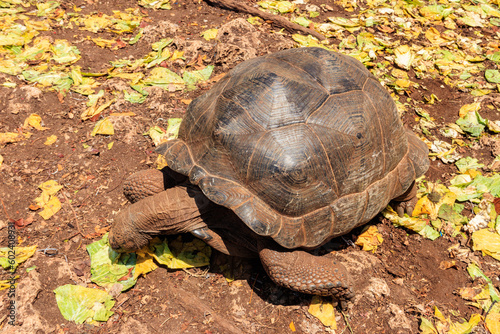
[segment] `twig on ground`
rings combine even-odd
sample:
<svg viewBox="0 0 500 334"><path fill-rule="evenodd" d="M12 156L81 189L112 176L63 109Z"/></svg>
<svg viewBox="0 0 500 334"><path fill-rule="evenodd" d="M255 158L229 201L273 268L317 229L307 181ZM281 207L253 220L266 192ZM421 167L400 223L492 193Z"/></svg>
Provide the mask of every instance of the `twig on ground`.
<svg viewBox="0 0 500 334"><path fill-rule="evenodd" d="M262 11L258 9L236 1L230 0L205 0L207 3L216 5L223 8L252 15L261 17L262 19L271 21L277 25L292 33L299 31L305 34L309 34L321 40L326 39L323 35L314 30L307 28L295 23L289 21L285 18L272 14Z"/></svg>
<svg viewBox="0 0 500 334"><path fill-rule="evenodd" d="M65 199L66 202L70 207L74 215L75 219L75 223L79 234L83 237L85 237L84 236L80 228L77 215L73 207L69 201L63 190L61 193Z"/></svg>
<svg viewBox="0 0 500 334"><path fill-rule="evenodd" d="M4 212L6 217L9 221L11 220L8 214L4 203L2 198L0 198L0 200L2 204Z"/></svg>
<svg viewBox="0 0 500 334"><path fill-rule="evenodd" d="M350 331L351 333L355 333L354 332L350 325L348 321L347 316L342 310L341 312L342 314L347 327Z"/></svg>
<svg viewBox="0 0 500 334"><path fill-rule="evenodd" d="M252 285L252 287L250 297L248 304L250 304L252 300L253 293L256 281L257 281L258 275L258 273Z"/></svg>

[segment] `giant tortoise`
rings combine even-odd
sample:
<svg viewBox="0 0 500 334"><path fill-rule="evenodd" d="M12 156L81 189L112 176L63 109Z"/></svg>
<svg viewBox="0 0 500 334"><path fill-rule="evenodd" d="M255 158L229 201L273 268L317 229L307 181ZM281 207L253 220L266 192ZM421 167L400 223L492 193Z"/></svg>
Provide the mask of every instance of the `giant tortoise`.
<svg viewBox="0 0 500 334"><path fill-rule="evenodd" d="M334 296L343 301L354 295L349 274L342 263L328 256L315 256L308 252L372 219L392 200L400 213L404 210L411 211L416 197L415 179L424 174L429 166L427 147L417 136L404 128L392 98L375 77L356 59L320 48L297 48L283 51L249 60L238 65L204 94L192 101L181 124L178 139L168 141L158 146L157 151L165 157L169 168L166 172L147 171L134 174L124 183L125 194L132 203L116 217L109 236L111 247L122 250L135 250L147 245L153 235L189 232L223 253L241 256L250 253L258 254L267 273L278 284L299 292Z"/></svg>

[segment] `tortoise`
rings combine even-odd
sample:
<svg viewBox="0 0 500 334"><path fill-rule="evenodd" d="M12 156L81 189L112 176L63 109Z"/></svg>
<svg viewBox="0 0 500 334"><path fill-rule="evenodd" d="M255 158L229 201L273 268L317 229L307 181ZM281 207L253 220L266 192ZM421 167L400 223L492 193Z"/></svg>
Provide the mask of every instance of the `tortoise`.
<svg viewBox="0 0 500 334"><path fill-rule="evenodd" d="M156 150L167 160L168 168L162 172L157 170L143 171L132 175L124 184L124 194L133 203L118 214L108 236L112 247L119 250L135 250L147 245L153 235L189 232L223 253L240 256L257 253L269 276L279 285L304 293L334 296L342 302L355 296L352 281L345 266L334 257L312 255L310 251L372 219L392 201L400 214L410 213L416 201L415 180L428 170L428 147L414 134L403 126L392 98L375 77L357 59L320 48L311 47L286 50L245 61L234 68L208 91L191 102L180 127L178 138L162 143Z"/></svg>

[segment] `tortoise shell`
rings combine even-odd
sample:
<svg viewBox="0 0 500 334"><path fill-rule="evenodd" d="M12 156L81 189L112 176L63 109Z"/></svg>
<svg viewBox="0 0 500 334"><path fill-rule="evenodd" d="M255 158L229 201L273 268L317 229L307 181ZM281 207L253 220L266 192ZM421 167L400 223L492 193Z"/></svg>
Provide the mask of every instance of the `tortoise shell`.
<svg viewBox="0 0 500 334"><path fill-rule="evenodd" d="M164 155L170 168L189 177L190 182L199 186L209 199L234 211L250 229L259 235L270 237L286 248L313 248L370 220L384 208L390 200L404 193L416 178L428 169L427 146L412 133L405 131L392 98L371 73L356 59L320 48L301 48L287 50L246 61L238 65L206 93L192 101L180 127L178 139L165 142L156 150Z"/></svg>

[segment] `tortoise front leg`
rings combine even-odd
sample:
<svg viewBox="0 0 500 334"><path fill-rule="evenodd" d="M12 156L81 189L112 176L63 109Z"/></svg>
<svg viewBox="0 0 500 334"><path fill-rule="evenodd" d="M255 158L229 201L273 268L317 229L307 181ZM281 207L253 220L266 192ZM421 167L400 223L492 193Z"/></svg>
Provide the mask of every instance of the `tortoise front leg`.
<svg viewBox="0 0 500 334"><path fill-rule="evenodd" d="M345 267L339 262L331 258L325 257L314 256L304 251L296 251L278 250L271 248L261 247L259 254L262 263L267 273L277 284L299 292L310 294L335 297L342 302L351 299L354 295L354 291L351 285L351 279Z"/></svg>

